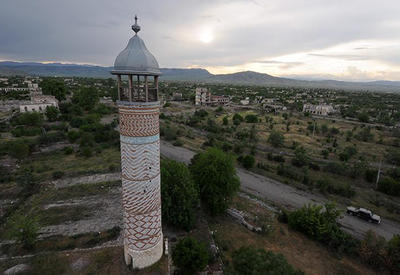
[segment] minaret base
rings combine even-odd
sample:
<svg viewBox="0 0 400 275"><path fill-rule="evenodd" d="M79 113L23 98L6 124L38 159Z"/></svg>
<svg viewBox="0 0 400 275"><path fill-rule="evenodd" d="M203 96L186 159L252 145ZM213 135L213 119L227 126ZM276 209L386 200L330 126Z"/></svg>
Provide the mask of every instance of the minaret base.
<svg viewBox="0 0 400 275"><path fill-rule="evenodd" d="M163 237L161 237L159 242L153 247L146 250L137 251L135 250L130 249L126 244L124 247L124 256L126 265L132 265L133 269L142 269L146 267L150 266L159 261L163 254Z"/></svg>

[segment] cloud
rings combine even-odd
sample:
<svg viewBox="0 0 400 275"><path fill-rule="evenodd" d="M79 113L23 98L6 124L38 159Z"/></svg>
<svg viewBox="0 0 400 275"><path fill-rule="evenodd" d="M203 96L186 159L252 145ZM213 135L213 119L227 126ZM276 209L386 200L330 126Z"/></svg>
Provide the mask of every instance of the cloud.
<svg viewBox="0 0 400 275"><path fill-rule="evenodd" d="M163 67L188 67L196 64L202 67L218 68L230 71L237 69L256 69L263 72L281 75L290 73L299 74L300 70L309 73L312 67L316 74L331 70L329 74L340 76L351 65L345 62L357 62L356 66L367 71L374 69L361 66L377 66L375 71L394 72L398 71L400 64L400 50L398 41L391 45L379 45L381 41L392 40L400 31L400 6L397 0L369 1L360 0L346 1L311 0L305 1L281 0L248 1L208 0L199 1L159 0L138 1L80 0L59 1L49 0L2 0L0 12L0 58L5 59L32 61L55 60L107 65L111 64L133 34L130 29L134 14L138 14L142 29L139 34ZM213 41L207 44L201 43L198 38L205 31L212 33ZM344 49L330 50L338 45L349 45Z"/></svg>

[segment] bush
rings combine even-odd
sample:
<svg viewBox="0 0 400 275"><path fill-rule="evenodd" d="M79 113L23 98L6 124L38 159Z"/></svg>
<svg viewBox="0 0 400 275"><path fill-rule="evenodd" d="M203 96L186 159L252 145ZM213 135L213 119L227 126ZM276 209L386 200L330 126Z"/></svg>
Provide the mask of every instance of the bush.
<svg viewBox="0 0 400 275"><path fill-rule="evenodd" d="M69 155L73 153L74 151L75 150L71 147L69 146L64 148L64 153L67 155Z"/></svg>
<svg viewBox="0 0 400 275"><path fill-rule="evenodd" d="M354 189L348 183L344 183L336 182L338 183L333 183L328 179L321 179L316 182L316 186L321 192L326 193L335 194L350 198L354 196L356 193Z"/></svg>
<svg viewBox="0 0 400 275"><path fill-rule="evenodd" d="M177 139L177 140L173 142L173 146L181 146L185 143L180 139Z"/></svg>
<svg viewBox="0 0 400 275"><path fill-rule="evenodd" d="M55 180L62 178L65 174L63 171L54 171L52 174L52 178Z"/></svg>
<svg viewBox="0 0 400 275"><path fill-rule="evenodd" d="M234 252L232 258L233 270L232 274L245 275L259 275L263 274L268 275L280 274L291 275L297 275L304 274L301 270L296 270L288 263L283 255L279 253L275 253L270 251L266 251L263 249L257 249L253 247L247 246L249 247L242 247Z"/></svg>
<svg viewBox="0 0 400 275"><path fill-rule="evenodd" d="M246 115L245 119L247 123L256 123L258 122L258 118L257 116L253 114L248 114L250 115Z"/></svg>
<svg viewBox="0 0 400 275"><path fill-rule="evenodd" d="M68 130L67 137L69 141L69 142L74 143L78 138L79 140L80 134L79 132L74 130L70 130L69 132Z"/></svg>
<svg viewBox="0 0 400 275"><path fill-rule="evenodd" d="M243 120L243 118L239 113L235 113L233 116L232 120L235 121L236 120L240 122L244 121Z"/></svg>
<svg viewBox="0 0 400 275"><path fill-rule="evenodd" d="M291 162L292 162L293 165L298 167L302 167L308 164L309 162L309 158L307 154L305 149L302 147L297 147L295 151L295 155Z"/></svg>
<svg viewBox="0 0 400 275"><path fill-rule="evenodd" d="M400 183L395 180L394 179L389 177L384 177L386 178L381 179L378 184L378 190L389 195L396 196L400 196Z"/></svg>
<svg viewBox="0 0 400 275"><path fill-rule="evenodd" d="M89 147L82 147L80 151L81 151L81 155L86 158L87 158L91 157L93 153L91 148Z"/></svg>
<svg viewBox="0 0 400 275"><path fill-rule="evenodd" d="M255 163L255 158L251 155L247 155L240 159L240 161L241 163L245 169L249 169L253 167Z"/></svg>
<svg viewBox="0 0 400 275"><path fill-rule="evenodd" d="M50 122L53 122L57 120L60 114L60 113L57 107L53 106L47 106L46 109L45 114L47 118Z"/></svg>
<svg viewBox="0 0 400 275"><path fill-rule="evenodd" d="M329 172L335 174L341 175L345 175L347 172L348 167L344 164L343 163L329 162L324 168L323 170L327 172Z"/></svg>
<svg viewBox="0 0 400 275"><path fill-rule="evenodd" d="M195 274L195 273L203 270L206 266L208 262L209 257L208 252L204 244L199 242L191 237L186 237L178 242L174 248L172 254L172 259L175 265L179 270L183 274Z"/></svg>
<svg viewBox="0 0 400 275"><path fill-rule="evenodd" d="M29 146L25 143L21 141L14 141L16 142L11 142L7 144L8 150L10 155L15 158L20 159L20 160L25 158L29 155L30 151L30 150Z"/></svg>
<svg viewBox="0 0 400 275"><path fill-rule="evenodd" d="M347 233L343 232L337 223L337 220L340 215L340 211L336 209L335 204L325 204L325 211L322 206L316 205L307 205L295 211L291 212L288 216L288 221L289 227L303 233L312 239L318 240L339 252L353 253L358 247L357 241Z"/></svg>
<svg viewBox="0 0 400 275"><path fill-rule="evenodd" d="M277 147L282 147L284 143L284 137L281 133L276 131L272 131L269 137L268 136L268 141L272 146Z"/></svg>
<svg viewBox="0 0 400 275"><path fill-rule="evenodd" d="M36 241L38 234L39 226L36 218L29 216L19 215L15 215L11 220L11 229L9 233L11 238L16 240L18 243L22 244L24 248L28 249L32 249Z"/></svg>

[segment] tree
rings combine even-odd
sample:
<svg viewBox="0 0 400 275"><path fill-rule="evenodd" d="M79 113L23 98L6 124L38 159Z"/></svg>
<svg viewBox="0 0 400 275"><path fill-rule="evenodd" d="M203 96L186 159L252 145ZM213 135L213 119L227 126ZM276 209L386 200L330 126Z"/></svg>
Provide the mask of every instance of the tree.
<svg viewBox="0 0 400 275"><path fill-rule="evenodd" d="M243 121L243 117L238 113L235 113L232 119L235 120L237 120L241 122Z"/></svg>
<svg viewBox="0 0 400 275"><path fill-rule="evenodd" d="M268 142L275 147L282 147L284 143L284 138L283 134L277 131L272 131L269 137L268 138Z"/></svg>
<svg viewBox="0 0 400 275"><path fill-rule="evenodd" d="M225 125L225 126L229 124L229 121L227 116L226 115L223 119L223 125Z"/></svg>
<svg viewBox="0 0 400 275"><path fill-rule="evenodd" d="M177 266L182 274L194 274L204 269L208 262L208 252L204 244L199 242L191 237L186 237L177 243L173 250L172 257L175 266Z"/></svg>
<svg viewBox="0 0 400 275"><path fill-rule="evenodd" d="M16 141L9 144L9 152L11 156L20 160L26 158L29 154L30 150L28 145L25 143L20 141Z"/></svg>
<svg viewBox="0 0 400 275"><path fill-rule="evenodd" d="M293 159L292 160L292 164L298 167L301 167L308 164L309 162L310 161L305 149L302 147L297 147L295 151L295 155Z"/></svg>
<svg viewBox="0 0 400 275"><path fill-rule="evenodd" d="M65 99L66 91L65 85L63 81L55 78L47 78L42 81L40 85L44 94L47 95L52 95L54 96L60 101Z"/></svg>
<svg viewBox="0 0 400 275"><path fill-rule="evenodd" d="M369 122L369 115L366 113L365 112L358 114L358 116L357 117L360 122L367 123Z"/></svg>
<svg viewBox="0 0 400 275"><path fill-rule="evenodd" d="M225 212L231 199L239 188L240 184L239 178L236 174L236 170L234 164L234 159L232 155L225 153L219 149L211 147L207 149L204 153L200 153L194 156L190 165L190 170L196 183L199 187L201 200L205 203L211 215L217 215Z"/></svg>
<svg viewBox="0 0 400 275"><path fill-rule="evenodd" d="M37 238L38 234L39 226L36 218L20 214L13 217L11 221L11 225L10 236L13 240L14 238L18 243L22 244L24 248L29 249L33 248Z"/></svg>
<svg viewBox="0 0 400 275"><path fill-rule="evenodd" d="M288 263L283 255L279 253L275 253L270 251L266 251L263 249L257 249L253 247L247 246L249 247L242 247L237 250L233 253L232 259L233 269L233 274L248 275L273 275L278 274L293 275L297 275L304 274L301 270L296 270Z"/></svg>
<svg viewBox="0 0 400 275"><path fill-rule="evenodd" d="M257 123L258 121L258 120L257 116L253 114L248 114L250 115L246 115L245 119L247 123Z"/></svg>
<svg viewBox="0 0 400 275"><path fill-rule="evenodd" d="M248 155L244 156L241 160L241 162L244 168L249 169L253 167L255 163L255 158L251 155Z"/></svg>
<svg viewBox="0 0 400 275"><path fill-rule="evenodd" d="M73 102L78 104L83 108L88 111L92 110L99 100L99 97L98 92L96 88L92 86L88 87L84 87L80 88L78 91L75 91L72 100Z"/></svg>
<svg viewBox="0 0 400 275"><path fill-rule="evenodd" d="M22 193L26 195L30 195L34 193L37 190L38 186L37 182L34 176L33 175L31 170L27 169L22 169L18 174L16 178L16 182L21 189L22 189Z"/></svg>
<svg viewBox="0 0 400 275"><path fill-rule="evenodd" d="M394 275L395 274L399 274L400 272L400 235L396 233L388 243L388 257L390 265L390 268Z"/></svg>
<svg viewBox="0 0 400 275"><path fill-rule="evenodd" d="M58 109L54 106L47 106L45 114L47 118L50 122L56 121L58 118L60 113Z"/></svg>
<svg viewBox="0 0 400 275"><path fill-rule="evenodd" d="M167 223L182 229L187 230L192 229L195 224L196 218L196 208L199 202L199 194L198 187L194 182L188 168L185 164L171 160L162 160L161 165L161 187L162 209L162 219Z"/></svg>

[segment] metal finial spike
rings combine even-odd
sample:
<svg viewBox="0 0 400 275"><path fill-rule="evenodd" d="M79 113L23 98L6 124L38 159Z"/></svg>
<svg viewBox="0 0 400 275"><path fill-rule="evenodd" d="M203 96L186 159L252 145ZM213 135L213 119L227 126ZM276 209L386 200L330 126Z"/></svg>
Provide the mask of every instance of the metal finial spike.
<svg viewBox="0 0 400 275"><path fill-rule="evenodd" d="M136 35L140 30L141 29L139 25L137 25L137 15L135 15L135 23L136 24L132 25L132 29L135 33Z"/></svg>

